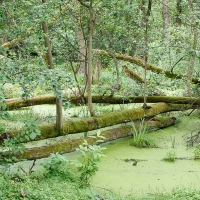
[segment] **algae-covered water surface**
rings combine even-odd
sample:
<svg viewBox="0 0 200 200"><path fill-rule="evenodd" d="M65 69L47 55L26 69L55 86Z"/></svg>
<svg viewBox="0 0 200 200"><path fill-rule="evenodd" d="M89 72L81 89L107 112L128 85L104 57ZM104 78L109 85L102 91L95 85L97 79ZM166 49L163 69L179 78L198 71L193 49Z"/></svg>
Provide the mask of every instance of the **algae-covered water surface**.
<svg viewBox="0 0 200 200"><path fill-rule="evenodd" d="M158 191L160 192L169 191L176 187L199 188L200 186L200 161L194 159L194 147L188 148L186 144L186 139L191 133L194 134L198 131L200 125L198 117L181 117L180 121L174 126L148 133L147 134L147 138L153 139L158 148L137 148L130 145L132 138L120 140L121 141L114 141L106 145L107 147L105 153L106 157L102 159L99 170L91 183L96 187L110 189L122 194L134 193L139 195ZM167 162L163 160L169 152L175 153L176 157L175 162ZM135 162L136 159L137 165Z"/></svg>

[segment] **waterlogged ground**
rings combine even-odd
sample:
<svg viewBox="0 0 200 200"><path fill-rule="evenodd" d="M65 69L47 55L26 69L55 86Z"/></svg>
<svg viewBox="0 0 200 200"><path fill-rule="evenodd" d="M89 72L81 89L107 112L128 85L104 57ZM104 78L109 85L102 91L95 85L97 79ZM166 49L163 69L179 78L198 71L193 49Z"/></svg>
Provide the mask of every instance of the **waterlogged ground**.
<svg viewBox="0 0 200 200"><path fill-rule="evenodd" d="M146 136L153 141L159 148L153 148L139 149L129 145L133 139L131 138L115 141L102 145L108 147L104 152L106 156L99 165L99 170L92 180L92 185L98 188L111 189L118 193L125 194L134 193L140 195L157 192L169 191L175 187L200 188L200 161L194 161L194 148L187 148L186 143L187 136L196 134L200 128L200 120L197 114L193 116L176 117L179 119L178 123L174 126L148 133ZM33 106L33 114L37 113L36 116L40 117L44 115L44 118L48 118L52 124L51 118L55 116L55 106L49 105L41 106ZM66 111L64 114L66 118L75 117L83 117L87 116L86 108L78 108L75 111L71 109ZM176 161L171 163L163 161L169 151L174 151L177 157ZM24 168L28 168L31 164L30 160L13 165L16 170L18 165L20 165ZM104 111L100 106L99 110L102 114L115 109L117 108L104 107ZM41 170L40 163L44 161L42 160L37 160L34 170ZM77 153L73 153L64 155L69 159L77 158ZM51 142L50 140L44 140L44 141L32 143L32 145L40 145ZM138 160L137 165L133 165L133 161L125 162L126 159L131 160L129 159ZM121 106L117 110L123 109ZM16 121L12 122L16 125Z"/></svg>
<svg viewBox="0 0 200 200"><path fill-rule="evenodd" d="M47 104L45 105L39 105L28 107L21 108L17 110L9 111L7 112L11 115L10 120L6 120L0 119L0 123L4 124L6 130L19 129L23 128L25 119L26 120L32 118L36 119L39 123L40 125L44 125L52 123L55 123L56 119L56 106ZM141 104L136 104L132 103L134 104L116 105L112 105L94 104L94 108L96 115L103 114L115 111L120 111L125 109L132 108L140 107L143 105ZM75 107L75 106L68 109L62 109L63 111L63 120L74 119L89 117L90 116L88 110L87 106L81 106Z"/></svg>
<svg viewBox="0 0 200 200"><path fill-rule="evenodd" d="M106 157L102 159L99 170L91 183L96 187L114 190L115 192L123 194L135 193L139 195L157 192L169 191L176 187L199 188L200 186L200 161L194 160L194 148L187 149L184 134L195 134L198 132L200 125L200 121L198 117L187 117L189 116L181 118L179 123L175 126L152 132L147 134L148 138L153 139L155 143L159 146L159 148L145 149L139 149L129 145L131 144L132 138L126 139L116 142L117 141L112 142L107 145L107 150L105 150ZM163 159L169 151L174 151L178 158L175 162L165 162ZM132 161L128 162L123 161L126 159L137 159L138 161L136 167Z"/></svg>

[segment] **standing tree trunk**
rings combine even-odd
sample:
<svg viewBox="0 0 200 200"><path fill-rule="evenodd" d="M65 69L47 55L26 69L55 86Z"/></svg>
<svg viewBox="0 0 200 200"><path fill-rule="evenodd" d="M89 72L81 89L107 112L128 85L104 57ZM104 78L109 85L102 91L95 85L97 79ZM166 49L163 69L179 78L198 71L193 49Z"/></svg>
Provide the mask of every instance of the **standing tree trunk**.
<svg viewBox="0 0 200 200"><path fill-rule="evenodd" d="M46 21L45 20L42 24L42 28L44 35L45 47L47 48L47 52L45 56L44 57L46 63L50 69L54 69L53 59L52 54L50 40L48 34L48 26ZM57 131L61 131L62 127L62 100L60 98L56 97L56 127ZM46 0L42 0L42 3L46 3Z"/></svg>
<svg viewBox="0 0 200 200"><path fill-rule="evenodd" d="M163 23L164 35L164 37L167 41L169 38L168 34L169 22L170 24L169 20L168 5L168 0L162 0L162 6L163 4L162 9Z"/></svg>
<svg viewBox="0 0 200 200"><path fill-rule="evenodd" d="M181 2L183 0L177 0L176 5L177 12L176 17L176 23L179 25L177 26L181 26L182 21L181 18L182 11Z"/></svg>
<svg viewBox="0 0 200 200"><path fill-rule="evenodd" d="M191 85L192 79L194 68L195 61L196 55L196 51L198 39L198 33L195 17L192 1L193 0L188 0L189 12L190 10L191 16L191 30L193 33L193 37L192 52L190 56L191 56L190 59L190 64L187 71L187 95L190 96L191 96Z"/></svg>
<svg viewBox="0 0 200 200"><path fill-rule="evenodd" d="M80 23L81 19L80 18L79 21L77 29L77 40L79 48L78 58L80 63L79 66L78 73L85 73L86 57L87 52L86 47L85 38L83 32L82 28L81 30L81 25Z"/></svg>
<svg viewBox="0 0 200 200"><path fill-rule="evenodd" d="M62 100L57 97L56 98L56 130L60 132L62 131L62 127L63 123L62 118L63 117L62 110Z"/></svg>
<svg viewBox="0 0 200 200"><path fill-rule="evenodd" d="M170 24L169 15L168 4L168 0L162 0L162 9L163 25L163 40L166 45L165 44L166 54L168 56L169 66L171 66L171 62L170 49L170 44L169 33L169 29L168 31Z"/></svg>
<svg viewBox="0 0 200 200"><path fill-rule="evenodd" d="M78 0L74 0L72 1L75 8L76 8L77 14L76 21L77 19L76 27L77 25L76 31L78 47L78 54L79 64L77 72L79 73L83 73L85 74L87 62L86 61L87 51L86 42L82 26L82 19L81 12L81 8L77 1Z"/></svg>
<svg viewBox="0 0 200 200"><path fill-rule="evenodd" d="M92 47L93 33L95 25L95 12L93 8L93 0L89 0L89 4L86 3L82 0L77 0L81 3L80 4L89 9L89 14L88 31L87 48L87 68L86 73L87 77L87 83L88 103L87 101L89 110L91 116L94 116L95 114L93 109L92 100L92 82L93 74L92 57Z"/></svg>
<svg viewBox="0 0 200 200"><path fill-rule="evenodd" d="M145 40L144 49L145 47L144 52L144 56L143 54L144 60L144 103L143 107L146 108L147 108L147 99L146 95L147 91L147 83L146 79L147 73L147 69L148 53L148 26L150 14L151 14L152 0L149 0L148 3L147 12L145 12L145 7L144 7L145 5L143 0L143 19L142 19L144 24L143 29L144 27L144 42Z"/></svg>
<svg viewBox="0 0 200 200"><path fill-rule="evenodd" d="M50 69L54 69L53 59L52 56L51 47L50 40L48 34L48 27L47 22L43 22L42 25L42 29L44 34L44 38L45 46L47 49L46 55L44 55L44 59L46 64L47 64ZM42 3L46 2L46 0L41 0L44 2Z"/></svg>
<svg viewBox="0 0 200 200"><path fill-rule="evenodd" d="M89 9L90 16L88 28L88 38L87 49L88 47L87 56L87 61L88 65L87 70L87 84L88 102L88 106L91 117L95 115L93 108L92 101L92 87L91 89L92 83L93 70L92 61L92 44L93 34L95 23L95 14L92 3L93 3L93 0L90 0L90 4Z"/></svg>
<svg viewBox="0 0 200 200"><path fill-rule="evenodd" d="M96 76L95 75L96 79L96 82L99 86L100 82L101 74L102 64L101 59L99 55L97 55L96 58L96 74L95 72Z"/></svg>

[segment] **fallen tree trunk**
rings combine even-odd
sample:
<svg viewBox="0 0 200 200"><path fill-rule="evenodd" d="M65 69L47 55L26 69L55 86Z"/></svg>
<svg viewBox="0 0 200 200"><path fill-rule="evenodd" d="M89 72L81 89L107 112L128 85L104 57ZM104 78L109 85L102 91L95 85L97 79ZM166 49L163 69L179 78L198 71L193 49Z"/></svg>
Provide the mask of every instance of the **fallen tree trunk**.
<svg viewBox="0 0 200 200"><path fill-rule="evenodd" d="M87 137L83 139L69 140L68 140L64 142L55 143L50 145L43 146L30 148L26 148L23 154L20 154L16 155L18 158L32 160L47 157L52 153L56 153L57 152L62 153L66 153L70 152L75 151L78 146L82 144L85 140L91 145L96 143L98 139L103 139L96 137ZM115 140L121 138L127 137L133 135L133 126L129 125L124 125L117 128L112 129L104 131L101 132L101 137L102 135L105 139L102 141L105 142ZM147 123L148 124L148 128L147 132L153 129L157 129L162 128L173 125L176 123L176 118L172 117L170 118L154 118L147 121L143 124ZM134 123L134 125L136 129L137 130L140 125L141 121L140 123L139 121Z"/></svg>
<svg viewBox="0 0 200 200"><path fill-rule="evenodd" d="M161 68L155 66L149 63L146 63L146 66L145 63L143 60L136 57L129 56L119 53L115 53L115 54L108 52L104 50L93 49L95 50L92 50L96 53L103 55L110 56L108 57L117 58L115 59L126 61L140 66L144 68L146 67L147 70L151 70L151 71L159 74L161 73L165 74L166 77L179 79L186 78L188 77L183 75L173 73L172 71L168 71L164 70ZM192 82L195 84L200 83L199 79L197 78L192 78Z"/></svg>
<svg viewBox="0 0 200 200"><path fill-rule="evenodd" d="M119 111L100 115L93 117L77 120L68 120L64 122L63 123L63 130L60 132L56 131L56 129L55 124L53 124L42 126L37 127L41 131L41 135L37 136L34 140L38 140L55 137L63 135L72 134L94 130L101 128L110 126L127 122L132 121L143 118L148 117L156 116L158 114L167 112L172 111L177 111L189 109L194 108L194 106L193 105L189 105L173 104L169 105L165 103L156 103L158 104L153 104L150 109L138 108ZM4 139L11 138L15 137L16 135L22 131L23 130L16 130L14 131L8 131L0 134L0 143L3 143Z"/></svg>
<svg viewBox="0 0 200 200"><path fill-rule="evenodd" d="M56 100L55 96L37 96L39 97L35 97L28 99L21 99L13 101L9 100L10 101L6 102L7 110L11 110L23 107L38 105L47 104L55 104ZM93 98L93 103L99 103L118 104L139 103L143 103L145 97L141 96L134 97L130 96L128 97L118 96L112 96L114 97L109 96L97 95L93 95L92 100ZM187 97L183 97L153 96L147 96L147 103L155 103L162 102L174 104L187 104L200 105L200 98ZM80 101L80 97L70 96L72 97L68 100L72 103L76 104ZM85 102L87 102L87 96L84 97Z"/></svg>
<svg viewBox="0 0 200 200"><path fill-rule="evenodd" d="M131 70L126 66L122 66L122 67L124 70L127 76L133 80L139 83L144 83L144 81L142 77L137 74L137 73L132 70Z"/></svg>

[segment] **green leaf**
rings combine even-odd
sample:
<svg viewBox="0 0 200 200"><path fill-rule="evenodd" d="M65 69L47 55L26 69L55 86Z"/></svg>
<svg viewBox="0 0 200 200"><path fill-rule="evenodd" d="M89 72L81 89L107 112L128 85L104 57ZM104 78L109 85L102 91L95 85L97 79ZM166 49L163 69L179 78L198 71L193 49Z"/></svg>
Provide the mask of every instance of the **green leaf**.
<svg viewBox="0 0 200 200"><path fill-rule="evenodd" d="M36 138L34 137L38 136L34 133L36 132L31 132L31 134L29 135L32 140Z"/></svg>

